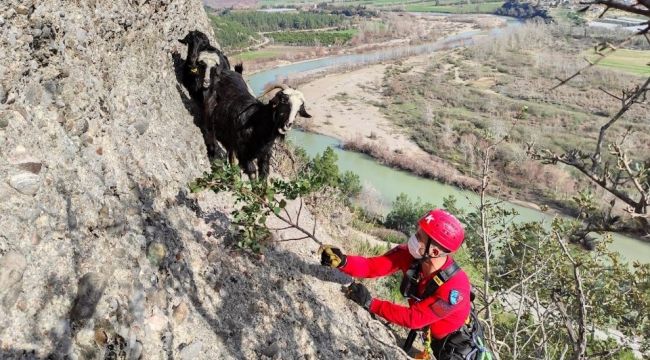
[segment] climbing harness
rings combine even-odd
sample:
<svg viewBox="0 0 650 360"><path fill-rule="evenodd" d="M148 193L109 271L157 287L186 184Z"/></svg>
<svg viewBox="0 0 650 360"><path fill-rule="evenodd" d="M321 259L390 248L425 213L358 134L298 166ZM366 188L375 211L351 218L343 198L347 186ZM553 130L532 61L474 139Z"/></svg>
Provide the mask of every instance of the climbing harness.
<svg viewBox="0 0 650 360"><path fill-rule="evenodd" d="M419 331L423 332L423 341L425 345L425 351L417 355L417 359L432 359L433 354L437 360L492 360L492 355L484 344L483 331L472 303L471 311L464 325L458 330L439 340L433 339L428 328L410 331L402 349L407 352L411 349L413 343ZM419 302L434 294L439 288L459 271L460 267L454 261L446 268L438 272L426 284L422 294L417 294L418 284L421 278L421 265L425 258L413 262L403 277L400 289L403 296ZM429 252L430 240L426 247L425 256ZM473 291L469 299L473 302L474 296Z"/></svg>
<svg viewBox="0 0 650 360"><path fill-rule="evenodd" d="M438 289L441 286L455 275L461 268L452 260L452 263L446 268L436 273L426 284L422 294L418 294L418 286L421 276L421 265L424 258L413 262L403 277L400 287L401 294L406 298L410 298L418 302L434 294ZM404 351L408 351L411 347L417 335L417 330L411 330L408 335L403 347ZM430 244L430 240L429 240L426 247L425 254L428 254Z"/></svg>
<svg viewBox="0 0 650 360"><path fill-rule="evenodd" d="M473 305L465 325L455 332L450 334L444 338L439 340L431 339L430 347L437 360L493 360L492 355L484 344L483 335L483 331Z"/></svg>

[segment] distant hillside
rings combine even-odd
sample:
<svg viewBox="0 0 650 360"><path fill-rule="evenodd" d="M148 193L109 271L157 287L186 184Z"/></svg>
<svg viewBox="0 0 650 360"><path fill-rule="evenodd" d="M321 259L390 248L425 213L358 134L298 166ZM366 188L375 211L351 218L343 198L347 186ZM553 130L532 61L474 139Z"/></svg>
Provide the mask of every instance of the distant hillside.
<svg viewBox="0 0 650 360"><path fill-rule="evenodd" d="M208 6L215 9L230 7L241 8L248 8L256 5L258 1L254 0L203 0L204 5Z"/></svg>

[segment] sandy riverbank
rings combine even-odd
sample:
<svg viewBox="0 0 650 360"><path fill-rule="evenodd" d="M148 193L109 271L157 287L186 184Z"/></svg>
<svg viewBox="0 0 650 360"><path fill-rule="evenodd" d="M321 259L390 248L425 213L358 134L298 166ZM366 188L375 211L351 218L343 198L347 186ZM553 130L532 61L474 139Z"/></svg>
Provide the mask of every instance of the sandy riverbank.
<svg viewBox="0 0 650 360"><path fill-rule="evenodd" d="M384 72L392 65L389 64L378 64L347 72L328 75L302 85L300 89L306 97L310 112L314 118L308 122L302 122L305 130L333 137L354 149L368 154L389 166L398 167L422 176L433 178L459 179L454 185L466 188L476 188L479 184L478 180L465 176L445 160L427 153L418 146L405 131L401 129L381 112L379 105L384 102L382 92ZM423 73L429 64L430 55L423 55L410 58L402 62L403 66L411 67L411 72Z"/></svg>

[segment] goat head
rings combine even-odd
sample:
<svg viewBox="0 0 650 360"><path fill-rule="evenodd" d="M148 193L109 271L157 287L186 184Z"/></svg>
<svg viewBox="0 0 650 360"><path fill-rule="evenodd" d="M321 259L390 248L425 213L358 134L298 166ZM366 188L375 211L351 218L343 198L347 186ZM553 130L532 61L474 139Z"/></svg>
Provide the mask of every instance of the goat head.
<svg viewBox="0 0 650 360"><path fill-rule="evenodd" d="M275 124L278 128L278 132L283 135L287 133L290 130L297 115L305 118L309 118L313 117L306 111L304 104L305 102L304 95L300 92L294 89L287 87L282 87L283 89L277 93L269 102L274 111L274 120Z"/></svg>
<svg viewBox="0 0 650 360"><path fill-rule="evenodd" d="M189 65L194 66L199 59L200 53L203 51L217 51L217 48L211 45L207 35L197 30L193 30L188 33L183 39L178 39L179 42L188 46L187 58L186 61Z"/></svg>

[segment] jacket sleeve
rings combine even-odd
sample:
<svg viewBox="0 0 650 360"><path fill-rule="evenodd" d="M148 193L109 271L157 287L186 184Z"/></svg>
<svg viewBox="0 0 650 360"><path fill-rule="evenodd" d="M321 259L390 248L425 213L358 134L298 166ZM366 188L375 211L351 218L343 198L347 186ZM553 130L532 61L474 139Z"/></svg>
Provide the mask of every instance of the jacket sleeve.
<svg viewBox="0 0 650 360"><path fill-rule="evenodd" d="M351 276L359 278L370 278L388 275L393 273L399 270L407 268L411 261L411 257L404 245L399 245L380 256L367 258L359 256L347 256L347 260L345 265L339 269L343 272Z"/></svg>
<svg viewBox="0 0 650 360"><path fill-rule="evenodd" d="M414 304L410 307L403 306L379 299L373 299L369 307L370 312L378 315L395 324L411 329L419 329L437 322L451 315L457 311L463 309L462 302L470 300L464 299L459 303L452 305L444 299L434 296Z"/></svg>

